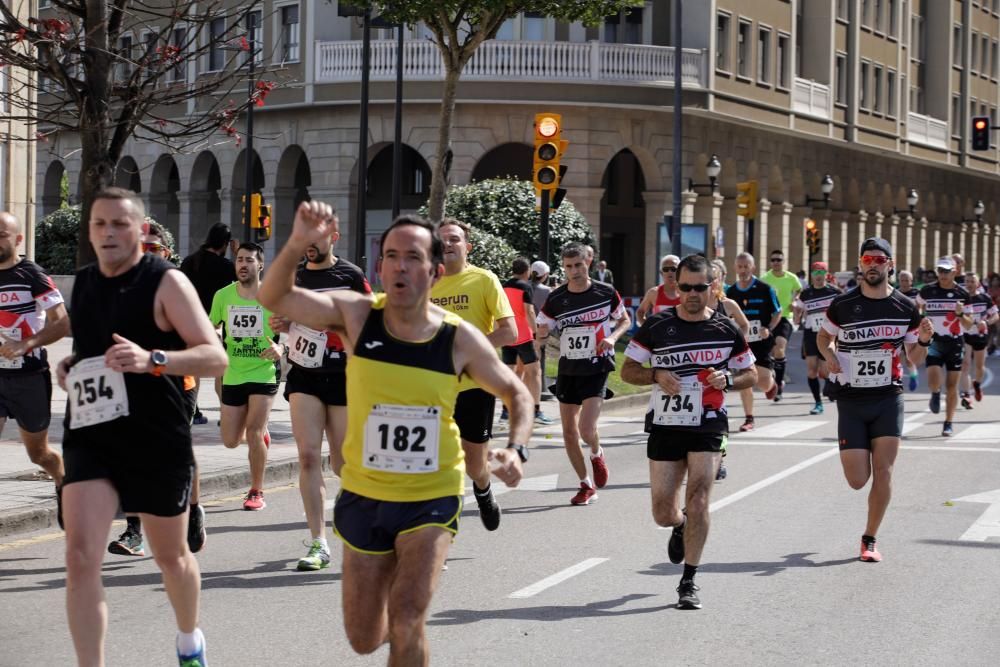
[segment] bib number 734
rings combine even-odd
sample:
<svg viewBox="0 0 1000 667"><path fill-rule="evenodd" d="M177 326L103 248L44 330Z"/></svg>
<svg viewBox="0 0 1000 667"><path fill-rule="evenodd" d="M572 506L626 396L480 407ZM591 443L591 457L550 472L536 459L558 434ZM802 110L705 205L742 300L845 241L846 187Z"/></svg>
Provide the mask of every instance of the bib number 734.
<svg viewBox="0 0 1000 667"><path fill-rule="evenodd" d="M681 382L681 389L679 393L674 395L668 395L663 392L658 385L654 385L650 398L654 424L666 426L700 426L703 412L702 393L703 388L701 382L696 378L683 378Z"/></svg>

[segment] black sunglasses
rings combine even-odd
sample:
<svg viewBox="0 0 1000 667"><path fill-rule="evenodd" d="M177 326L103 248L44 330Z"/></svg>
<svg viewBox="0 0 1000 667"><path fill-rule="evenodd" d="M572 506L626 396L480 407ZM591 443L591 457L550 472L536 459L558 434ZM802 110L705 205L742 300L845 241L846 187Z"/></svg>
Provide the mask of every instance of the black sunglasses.
<svg viewBox="0 0 1000 667"><path fill-rule="evenodd" d="M783 258L781 257L773 257L769 259L772 262L783 262Z"/></svg>
<svg viewBox="0 0 1000 667"><path fill-rule="evenodd" d="M711 287L711 283L699 284L691 284L679 283L678 286L679 290L686 293L692 291L692 290L698 293L703 293Z"/></svg>
<svg viewBox="0 0 1000 667"><path fill-rule="evenodd" d="M675 267L668 267L661 267L660 271L663 273L677 272L677 268Z"/></svg>

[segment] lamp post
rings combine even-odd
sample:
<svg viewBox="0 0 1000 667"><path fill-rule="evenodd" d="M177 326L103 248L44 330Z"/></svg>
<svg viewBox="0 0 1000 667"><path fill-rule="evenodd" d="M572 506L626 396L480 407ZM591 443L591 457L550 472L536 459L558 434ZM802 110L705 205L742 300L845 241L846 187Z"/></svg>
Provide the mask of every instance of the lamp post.
<svg viewBox="0 0 1000 667"><path fill-rule="evenodd" d="M977 200L977 201L973 209L975 219L971 220L963 219L959 223L973 223L980 224L982 220L982 217L985 211L985 207L982 200Z"/></svg>
<svg viewBox="0 0 1000 667"><path fill-rule="evenodd" d="M252 12L247 15L247 35L249 44L248 59L248 103L246 123L246 145L244 153L245 158L244 163L245 173L243 217L244 229L244 242L250 242L252 219L251 197L253 186L253 169L255 165L251 163L253 156L254 122L254 108L256 104L254 99L255 87L255 67L256 57L262 51L257 46L257 31L259 27L256 22L256 14ZM239 51L245 50L241 45L226 44L220 47L222 50Z"/></svg>
<svg viewBox="0 0 1000 667"><path fill-rule="evenodd" d="M720 175L722 167L717 155L713 154L706 165L706 173L709 179L709 184L701 184L695 183L690 177L688 180L688 191L696 191L697 188L709 188L709 194L714 194L718 186L717 183L718 176Z"/></svg>
<svg viewBox="0 0 1000 667"><path fill-rule="evenodd" d="M825 174L821 182L821 186L822 198L812 198L807 196L805 206L808 207L829 209L830 205L830 196L835 186L834 181L830 174Z"/></svg>
<svg viewBox="0 0 1000 667"><path fill-rule="evenodd" d="M912 188L911 187L906 198L906 202L908 207L908 211L899 209L894 207L893 212L894 215L898 215L902 213L906 213L911 217L915 217L915 208L919 200L919 194L916 189Z"/></svg>

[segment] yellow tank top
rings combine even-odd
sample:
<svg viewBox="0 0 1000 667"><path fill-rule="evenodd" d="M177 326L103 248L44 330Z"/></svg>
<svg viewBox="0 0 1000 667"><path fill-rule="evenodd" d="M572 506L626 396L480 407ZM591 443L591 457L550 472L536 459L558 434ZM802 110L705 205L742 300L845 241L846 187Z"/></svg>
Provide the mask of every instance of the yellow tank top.
<svg viewBox="0 0 1000 667"><path fill-rule="evenodd" d="M347 364L348 426L343 448L342 488L372 499L395 502L412 502L464 494L464 457L453 413L459 386L452 355L456 331L462 320L450 312L433 338L420 342L408 342L393 338L384 325L385 294L377 296Z"/></svg>

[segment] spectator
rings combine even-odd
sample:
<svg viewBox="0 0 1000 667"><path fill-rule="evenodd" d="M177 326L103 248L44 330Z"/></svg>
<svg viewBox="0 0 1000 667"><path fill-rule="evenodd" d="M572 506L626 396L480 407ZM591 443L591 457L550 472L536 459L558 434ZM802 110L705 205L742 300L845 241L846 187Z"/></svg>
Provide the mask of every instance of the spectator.
<svg viewBox="0 0 1000 667"><path fill-rule="evenodd" d="M607 261L601 260L598 264L598 268L591 273L591 279L611 285L614 286L614 280L613 273L607 267Z"/></svg>

